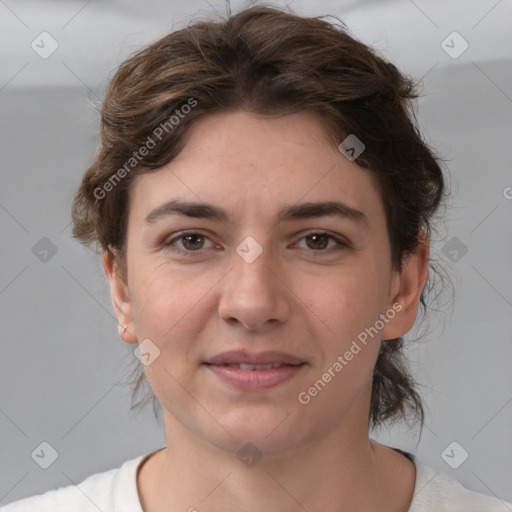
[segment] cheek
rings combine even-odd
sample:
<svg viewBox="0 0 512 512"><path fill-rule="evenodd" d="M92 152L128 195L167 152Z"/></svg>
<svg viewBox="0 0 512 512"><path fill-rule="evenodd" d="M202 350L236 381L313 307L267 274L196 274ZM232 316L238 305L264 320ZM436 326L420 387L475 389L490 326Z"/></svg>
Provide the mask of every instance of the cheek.
<svg viewBox="0 0 512 512"><path fill-rule="evenodd" d="M135 291L132 297L137 336L140 341L148 339L158 347L158 357L144 368L147 380L160 402L169 410L179 409L190 410L190 397L179 383L188 382L195 370L194 343L200 336L204 324L202 320L209 314L205 309L206 304L204 298L208 291L214 284L208 279L189 280L183 273L177 272L175 267L171 270L169 265L161 264L151 266L140 261L133 282ZM172 396L172 403L166 403L167 398Z"/></svg>
<svg viewBox="0 0 512 512"><path fill-rule="evenodd" d="M320 284L316 282L314 287L309 283L304 285L302 292L303 296L307 298L305 302L312 314L318 318L324 332L321 338L334 340L330 343L337 349L341 348L352 340L361 332L373 325L386 308L388 296L387 291L388 287L387 276L375 261L367 260L362 260L358 264L333 272Z"/></svg>
<svg viewBox="0 0 512 512"><path fill-rule="evenodd" d="M309 317L321 319L311 331L316 343L321 348L322 356L318 366L314 367L308 376L306 386L301 391L305 393L304 397L314 403L313 408L327 415L326 420L338 421L352 406L360 395L369 389L380 348L381 329L375 327L381 314L385 312L387 295L382 273L373 265L364 266L361 270L352 267L351 271L332 279L327 289L317 289L315 293L310 295L309 309L315 313Z"/></svg>
<svg viewBox="0 0 512 512"><path fill-rule="evenodd" d="M132 302L135 323L139 340L147 338L152 339L164 352L176 354L180 352L186 354L188 347L200 332L203 327L207 317L212 314L208 299L208 295L219 281L219 276L206 272L199 275L196 271L193 276L187 274L186 270L181 270L166 262L156 263L149 261L133 261L135 270L132 277Z"/></svg>
<svg viewBox="0 0 512 512"><path fill-rule="evenodd" d="M178 274L166 271L165 265L155 265L150 261L136 260L132 260L131 295L134 317L138 330L139 340L141 335L158 340L163 339L163 334L185 314L190 297L190 293L184 293L183 287Z"/></svg>
<svg viewBox="0 0 512 512"><path fill-rule="evenodd" d="M159 275L157 268L152 272L146 267L139 265L138 270L132 282L133 286L132 303L134 307L134 316L138 329L144 331L137 334L147 337L161 338L162 330L168 328L167 322L172 322L172 317L178 317L181 311L180 310L183 305L183 301L176 300L176 295L179 288L176 284L169 280L169 276ZM164 325L163 319L168 318Z"/></svg>

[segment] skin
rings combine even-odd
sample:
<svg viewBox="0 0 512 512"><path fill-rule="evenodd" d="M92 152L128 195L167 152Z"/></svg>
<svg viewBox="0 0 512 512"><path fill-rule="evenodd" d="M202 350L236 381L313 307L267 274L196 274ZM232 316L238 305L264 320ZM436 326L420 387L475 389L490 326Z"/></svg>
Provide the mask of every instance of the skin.
<svg viewBox="0 0 512 512"><path fill-rule="evenodd" d="M299 511L351 510L406 511L412 498L415 481L415 465L400 454L369 439L368 426L372 374L382 339L398 338L412 328L427 275L429 243L424 237L418 250L405 260L402 272L393 270L384 208L374 175L352 162L327 140L321 119L307 111L270 120L237 110L206 116L193 123L181 155L160 169L137 177L131 187L127 239L127 281L118 276L113 262L105 252L103 263L110 282L115 312L121 326L128 326L121 338L131 345L148 338L160 349L160 355L144 369L149 383L163 407L167 447L153 454L139 470L137 484L144 512L197 509L201 511ZM293 378L265 391L242 391L229 386L201 364L209 357L234 348L257 352L277 350L295 355L308 364ZM403 307L384 327L306 406L297 401L298 393L307 390L351 345L352 341L398 302ZM329 200L340 201L366 214L366 224L331 215L275 223L275 215L282 206ZM170 199L207 202L226 209L232 217L226 221L170 215L150 223L144 219L150 212ZM235 251L248 235L254 238L264 251L250 264ZM174 240L174 246L194 254L188 257L160 244L183 230L196 230L206 238ZM235 453L249 441L263 454L253 467L243 465ZM323 230L349 244L338 247L333 239L310 236Z"/></svg>

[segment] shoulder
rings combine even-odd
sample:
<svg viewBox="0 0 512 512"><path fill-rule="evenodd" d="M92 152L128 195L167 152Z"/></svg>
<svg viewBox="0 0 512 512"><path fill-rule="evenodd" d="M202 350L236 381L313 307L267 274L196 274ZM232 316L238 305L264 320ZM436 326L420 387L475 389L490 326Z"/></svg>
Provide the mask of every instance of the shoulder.
<svg viewBox="0 0 512 512"><path fill-rule="evenodd" d="M91 475L78 485L72 485L48 491L44 493L19 500L2 507L1 512L24 512L39 511L43 512L71 510L78 512L85 512L103 510L106 512L113 510L111 502L111 493L114 486L114 481L119 469L113 469L108 471Z"/></svg>
<svg viewBox="0 0 512 512"><path fill-rule="evenodd" d="M0 512L67 512L71 511L76 512L113 512L121 509L125 512L142 512L137 490L136 473L138 466L151 454L147 454L124 462L121 467L92 475L88 477L79 484L62 487L37 495L22 499L0 507Z"/></svg>
<svg viewBox="0 0 512 512"><path fill-rule="evenodd" d="M415 456L414 462L416 466L416 481L413 499L408 512L504 512L509 506L512 511L512 505L498 498L475 492L466 488L458 481L449 475L421 463Z"/></svg>

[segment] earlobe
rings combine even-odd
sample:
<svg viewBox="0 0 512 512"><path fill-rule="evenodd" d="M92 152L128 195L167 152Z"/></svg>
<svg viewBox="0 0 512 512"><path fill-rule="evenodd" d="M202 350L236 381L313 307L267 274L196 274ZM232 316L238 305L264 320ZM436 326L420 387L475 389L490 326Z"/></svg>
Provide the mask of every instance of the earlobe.
<svg viewBox="0 0 512 512"><path fill-rule="evenodd" d="M132 308L127 284L118 273L115 267L115 263L112 257L105 251L103 255L103 265L110 284L111 296L114 312L119 324L118 328L120 337L127 343L137 343L137 338L134 331L132 312Z"/></svg>
<svg viewBox="0 0 512 512"><path fill-rule="evenodd" d="M382 332L383 339L394 339L402 336L408 332L413 326L415 322L422 292L427 280L430 249L430 241L422 232L419 237L419 244L415 251L409 255L404 259L401 271L393 276L393 282L391 288L390 302L389 306L398 311L393 320L386 325ZM400 304L402 308L397 308L395 304Z"/></svg>

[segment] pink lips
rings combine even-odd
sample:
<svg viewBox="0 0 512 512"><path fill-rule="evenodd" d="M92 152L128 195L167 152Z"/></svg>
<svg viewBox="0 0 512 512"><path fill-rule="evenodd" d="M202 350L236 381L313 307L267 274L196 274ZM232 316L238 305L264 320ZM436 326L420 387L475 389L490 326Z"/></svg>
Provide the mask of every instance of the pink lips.
<svg viewBox="0 0 512 512"><path fill-rule="evenodd" d="M272 351L257 354L253 354L243 351L232 351L219 354L209 359L205 364L207 368L223 381L232 386L245 391L256 391L271 388L290 379L302 370L306 363L297 357L282 352Z"/></svg>
<svg viewBox="0 0 512 512"><path fill-rule="evenodd" d="M305 362L304 361L290 354L276 351L269 351L256 354L257 353L252 354L246 351L227 351L229 352L224 352L210 358L205 362L208 364L218 365L227 364L240 364L240 363L257 365L260 364L265 364L278 363L292 365L297 365Z"/></svg>

